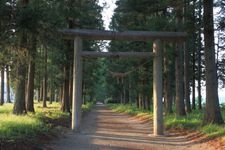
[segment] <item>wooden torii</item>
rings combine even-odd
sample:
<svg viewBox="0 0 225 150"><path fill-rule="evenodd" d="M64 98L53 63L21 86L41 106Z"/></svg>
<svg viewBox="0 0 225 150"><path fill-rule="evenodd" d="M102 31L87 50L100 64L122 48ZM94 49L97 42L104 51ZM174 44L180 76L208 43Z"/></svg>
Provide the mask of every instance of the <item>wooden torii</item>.
<svg viewBox="0 0 225 150"><path fill-rule="evenodd" d="M65 29L60 31L65 39L70 39L74 40L74 51L73 74L73 88L72 119L72 130L79 131L81 123L81 116L82 94L82 57L95 58L102 57L125 58L146 58L153 57L153 134L157 136L158 135L163 135L164 133L163 113L162 92L163 91L162 86L163 85L162 80L162 62L163 60L161 44L162 41L175 42L182 45L186 38L187 34L184 32L167 32L145 31L129 31L121 32L100 30L80 29ZM82 39L97 40L115 40L138 41L148 41L153 40L153 52L102 52L82 51Z"/></svg>

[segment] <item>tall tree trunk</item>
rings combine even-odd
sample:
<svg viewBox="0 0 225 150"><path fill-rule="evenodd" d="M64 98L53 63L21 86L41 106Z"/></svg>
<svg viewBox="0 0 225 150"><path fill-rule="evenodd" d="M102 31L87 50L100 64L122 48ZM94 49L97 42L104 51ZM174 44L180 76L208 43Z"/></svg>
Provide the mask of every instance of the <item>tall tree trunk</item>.
<svg viewBox="0 0 225 150"><path fill-rule="evenodd" d="M70 106L72 109L72 104L73 90L73 76L72 78L73 72L73 65L71 62L70 67L70 71L69 84L69 98Z"/></svg>
<svg viewBox="0 0 225 150"><path fill-rule="evenodd" d="M43 101L43 94L44 96L43 91L43 80L40 80L40 101Z"/></svg>
<svg viewBox="0 0 225 150"><path fill-rule="evenodd" d="M195 93L195 77L196 79L195 72L195 59L196 61L195 56L195 51L193 48L193 55L192 58L193 56L192 60L193 64L192 68L193 66L192 70L193 74L192 72L192 109L195 110L196 108Z"/></svg>
<svg viewBox="0 0 225 150"><path fill-rule="evenodd" d="M139 108L139 92L138 92L135 99L136 101L136 107Z"/></svg>
<svg viewBox="0 0 225 150"><path fill-rule="evenodd" d="M184 69L185 67L184 72L185 88L185 98L186 106L186 110L189 114L191 111L190 96L190 82L189 75L190 77L189 70L189 65L190 67L189 62L189 53L188 49L185 48L185 56L184 63L185 61Z"/></svg>
<svg viewBox="0 0 225 150"><path fill-rule="evenodd" d="M64 89L63 85L61 85L60 89L59 100L62 104L64 93L63 95Z"/></svg>
<svg viewBox="0 0 225 150"><path fill-rule="evenodd" d="M38 95L38 102L40 102L41 98L41 89L39 85L37 89L38 93L37 91Z"/></svg>
<svg viewBox="0 0 225 150"><path fill-rule="evenodd" d="M11 103L10 94L11 90L10 92L10 78L9 67L7 64L6 69L6 77L7 91L7 103Z"/></svg>
<svg viewBox="0 0 225 150"><path fill-rule="evenodd" d="M146 107L147 105L146 109L149 110L150 110L150 100L148 96L144 97L146 98Z"/></svg>
<svg viewBox="0 0 225 150"><path fill-rule="evenodd" d="M13 113L18 115L26 113L25 98L25 87L26 71L26 64L24 60L26 60L27 46L27 35L24 30L23 30L21 34L20 45L20 50L18 51L17 70L17 78L16 85L15 96L15 100L13 109ZM21 0L22 2L23 7L26 7L27 3L28 5L28 0ZM23 9L25 8L20 8Z"/></svg>
<svg viewBox="0 0 225 150"><path fill-rule="evenodd" d="M183 70L184 72L183 63L183 54L182 45L180 44L178 44L176 50L177 48L176 52L178 56L176 56L176 60L175 64L176 68L176 101L175 99L176 105L176 114L180 116L185 116L186 114L185 110L184 97L184 85Z"/></svg>
<svg viewBox="0 0 225 150"><path fill-rule="evenodd" d="M36 111L34 109L34 81L35 63L31 61L30 63L29 61L28 73L28 77L27 90L26 105L26 107L27 111L32 112Z"/></svg>
<svg viewBox="0 0 225 150"><path fill-rule="evenodd" d="M47 107L47 79L48 75L47 70L47 55L48 57L47 53L47 49L45 49L44 52L44 60L45 64L44 68L44 72L43 87L43 107Z"/></svg>
<svg viewBox="0 0 225 150"><path fill-rule="evenodd" d="M182 43L178 43L176 46L176 58L175 62L176 72L175 70L176 78L176 114L179 116L185 116L186 114L185 110L184 95L184 57L183 45ZM178 28L182 28L182 10L181 8L177 8L177 25L180 27Z"/></svg>
<svg viewBox="0 0 225 150"><path fill-rule="evenodd" d="M142 109L143 107L143 95L141 91L140 90L138 98L139 100L139 108Z"/></svg>
<svg viewBox="0 0 225 150"><path fill-rule="evenodd" d="M206 108L205 108L203 124L208 124L212 123L221 124L224 122L221 114L220 109L218 95L218 85L217 72L215 60L215 55L214 36L214 30L213 11L213 0L204 0L203 6L204 8L204 31L205 51L206 73Z"/></svg>
<svg viewBox="0 0 225 150"><path fill-rule="evenodd" d="M25 65L19 65L18 68L18 78L16 88L15 99L13 111L14 114L21 114L26 113L25 100L25 82L26 70Z"/></svg>
<svg viewBox="0 0 225 150"><path fill-rule="evenodd" d="M184 53L184 63L185 61L184 68L184 73L185 89L185 98L186 110L189 114L191 112L191 108L190 95L190 43L191 43L190 41L191 37L189 38L188 39L185 44ZM190 0L184 0L184 14L189 14L189 10L191 12L192 9L190 7ZM184 23L186 24L191 20L190 17L191 16L185 15L184 19ZM192 27L190 32L189 30L190 30L189 28L185 30L189 31L190 36L191 35L193 34L192 31L193 30ZM194 4L194 1L193 2Z"/></svg>
<svg viewBox="0 0 225 150"><path fill-rule="evenodd" d="M131 95L132 91L132 86L131 81L131 77L129 75L129 82L128 80L129 83L128 88L128 92L129 96L128 94L129 100L129 102L127 103L132 104L132 93Z"/></svg>
<svg viewBox="0 0 225 150"><path fill-rule="evenodd" d="M64 87L63 91L64 91L63 93L63 97L61 109L63 112L70 112L69 97L69 65L66 65L64 68L64 84L63 88Z"/></svg>
<svg viewBox="0 0 225 150"><path fill-rule="evenodd" d="M35 68L35 64L36 48L36 41L37 43L36 36L35 38L33 34L32 41L32 46L29 52L30 60L29 59L28 75L27 92L26 103L26 107L27 111L31 112L35 112L34 107L34 84Z"/></svg>
<svg viewBox="0 0 225 150"><path fill-rule="evenodd" d="M0 105L3 105L4 103L4 79L5 75L4 77L5 67L3 66L1 70L1 96Z"/></svg>
<svg viewBox="0 0 225 150"><path fill-rule="evenodd" d="M85 90L86 86L84 82L85 81L82 81L82 102L83 100L82 104L86 104L86 88Z"/></svg>
<svg viewBox="0 0 225 150"><path fill-rule="evenodd" d="M170 69L171 68L170 65L168 50L167 52L165 47L164 52L164 87L163 85L164 93L163 91L164 95L164 100L165 110L166 114L169 114L173 112L172 109L172 83L171 85L172 81L172 77L171 75L172 73Z"/></svg>
<svg viewBox="0 0 225 150"><path fill-rule="evenodd" d="M120 88L122 89L118 92L120 92L120 104L123 104L123 94L122 83Z"/></svg>
<svg viewBox="0 0 225 150"><path fill-rule="evenodd" d="M51 83L50 96L50 102L49 102L51 105L54 100L55 98L55 90L52 83Z"/></svg>
<svg viewBox="0 0 225 150"><path fill-rule="evenodd" d="M201 68L201 57L202 43L201 32L202 22L201 24L202 20L202 0L199 0L199 5L197 6L199 6L198 10L199 8L198 12L199 10L198 15L199 19L198 23L199 21L198 36L198 73L197 77L198 83L198 108L201 109L202 109L202 102L201 87L201 77L202 73Z"/></svg>
<svg viewBox="0 0 225 150"><path fill-rule="evenodd" d="M59 100L60 90L58 89L56 89L55 94L55 99L53 99L57 102L59 102Z"/></svg>

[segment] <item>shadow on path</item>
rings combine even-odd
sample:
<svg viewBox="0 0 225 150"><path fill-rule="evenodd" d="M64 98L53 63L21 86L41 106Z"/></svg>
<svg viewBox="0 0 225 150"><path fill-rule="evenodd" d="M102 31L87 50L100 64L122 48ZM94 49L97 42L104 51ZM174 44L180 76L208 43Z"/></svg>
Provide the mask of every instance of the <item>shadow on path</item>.
<svg viewBox="0 0 225 150"><path fill-rule="evenodd" d="M74 149L81 150L85 149L89 150L112 150L110 149L121 150L125 149L134 150L140 149L155 150L168 150L172 149L193 150L195 149L198 150L202 149L207 150L213 150L213 148L206 145L200 143L204 138L201 134L197 133L189 133L181 132L183 133L174 132L166 133L166 136L160 136L158 137L150 136L153 130L151 121L142 121L136 118L123 113L118 113L114 112L105 106L103 105L96 105L94 109L83 117L82 121L82 125L80 133L75 133L71 132L66 135L65 138L55 141L46 147L46 149L63 150L70 150Z"/></svg>

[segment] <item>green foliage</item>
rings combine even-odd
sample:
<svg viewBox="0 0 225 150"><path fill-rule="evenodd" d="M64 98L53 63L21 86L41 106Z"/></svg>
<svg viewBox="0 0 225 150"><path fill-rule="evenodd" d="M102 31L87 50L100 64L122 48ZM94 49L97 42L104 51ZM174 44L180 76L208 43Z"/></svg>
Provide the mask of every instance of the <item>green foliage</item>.
<svg viewBox="0 0 225 150"><path fill-rule="evenodd" d="M82 111L85 112L86 112L90 111L93 106L93 102L87 102L87 103L82 105Z"/></svg>

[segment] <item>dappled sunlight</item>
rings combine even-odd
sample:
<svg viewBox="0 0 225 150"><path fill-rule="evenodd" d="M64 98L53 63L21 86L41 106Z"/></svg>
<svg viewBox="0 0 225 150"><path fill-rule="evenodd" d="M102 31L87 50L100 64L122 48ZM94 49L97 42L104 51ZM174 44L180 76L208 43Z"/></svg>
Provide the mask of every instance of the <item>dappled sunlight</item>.
<svg viewBox="0 0 225 150"><path fill-rule="evenodd" d="M54 149L65 149L69 147L75 147L78 149L129 149L133 150L140 149L158 149L163 150L180 149L184 149L184 146L188 150L192 150L192 146L198 147L205 138L202 134L194 132L188 132L180 130L175 130L165 131L165 136L153 136L153 126L152 119L148 113L144 113L138 117L131 116L125 113L115 112L103 105L96 105L92 111L83 117L82 122L81 131L77 133L71 132L68 133L65 138L63 138L59 141L55 141L49 146ZM149 118L146 120L142 118L146 114Z"/></svg>
<svg viewBox="0 0 225 150"><path fill-rule="evenodd" d="M43 133L47 133L49 129L50 126L45 123L44 123L43 119L47 118L50 119L56 119L64 117L68 117L68 114L60 111L60 106L57 102L51 105L49 105L50 107L44 109L40 107L42 103L35 103L35 113L28 113L25 115L16 115L12 114L13 106L13 104L4 104L4 105L0 107L0 139L6 139L10 140L19 139L26 139L30 137L32 137L32 138L37 136L37 134Z"/></svg>
<svg viewBox="0 0 225 150"><path fill-rule="evenodd" d="M128 148L127 145L140 145L138 146L145 147L152 146L152 144L159 144L162 146L170 146L168 145L175 146L180 146L192 144L197 141L193 141L199 136L193 137L195 136L189 137L183 133L179 135L175 133L170 133L166 132L166 136L160 136L162 137L148 136L151 135L153 130L152 123L152 117L153 116L148 113L139 113L141 114L135 117L129 116L123 113L113 113L111 110L107 109L103 109L105 110L98 109L99 114L96 119L97 128L96 129L95 134L89 136L92 138L91 144L117 146L121 147ZM147 120L143 121L143 116ZM129 146L129 149L133 147Z"/></svg>

